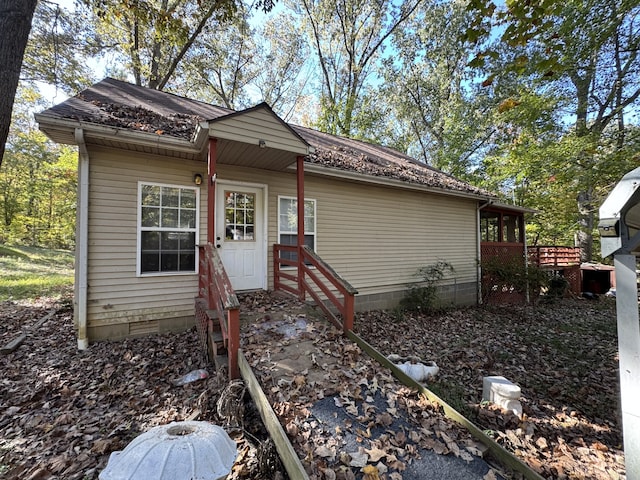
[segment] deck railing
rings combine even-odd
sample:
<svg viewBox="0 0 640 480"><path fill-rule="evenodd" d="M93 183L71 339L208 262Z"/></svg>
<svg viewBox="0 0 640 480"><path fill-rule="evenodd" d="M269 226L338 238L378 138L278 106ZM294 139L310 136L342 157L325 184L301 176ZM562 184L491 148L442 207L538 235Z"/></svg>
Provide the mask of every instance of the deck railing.
<svg viewBox="0 0 640 480"><path fill-rule="evenodd" d="M580 265L580 247L554 246L530 246L528 249L528 259L530 263L543 267L567 266Z"/></svg>
<svg viewBox="0 0 640 480"><path fill-rule="evenodd" d="M273 254L274 262L274 290L283 290L298 296L303 301L307 293L325 313L330 321L345 332L353 330L356 289L352 286L337 273L312 250L304 245L299 252L297 246L274 244ZM297 254L301 255L301 269L297 258ZM337 317L336 312L341 316L341 320Z"/></svg>
<svg viewBox="0 0 640 480"><path fill-rule="evenodd" d="M529 264L544 267L580 265L580 247L555 246L527 246L527 255ZM483 242L481 245L481 254L483 260L494 258L508 259L523 258L524 252L524 244L489 242Z"/></svg>
<svg viewBox="0 0 640 480"><path fill-rule="evenodd" d="M200 246L199 296L196 302L196 315L201 317L198 322L206 321L206 337L207 347L210 351L215 349L215 341L212 336L215 331L213 321L218 320L224 344L227 351L229 366L229 378L234 379L239 377L238 360L238 354L240 334L239 317L239 310L240 304L216 249L209 243L204 246ZM202 313L203 308L206 315Z"/></svg>

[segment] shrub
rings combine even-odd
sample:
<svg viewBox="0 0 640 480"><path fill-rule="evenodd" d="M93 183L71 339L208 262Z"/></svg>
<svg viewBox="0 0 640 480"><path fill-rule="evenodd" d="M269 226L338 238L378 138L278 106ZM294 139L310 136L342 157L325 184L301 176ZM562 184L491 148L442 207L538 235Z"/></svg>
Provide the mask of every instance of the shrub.
<svg viewBox="0 0 640 480"><path fill-rule="evenodd" d="M570 284L568 280L564 276L556 274L550 278L546 295L550 297L557 298L561 298L565 296L569 290Z"/></svg>
<svg viewBox="0 0 640 480"><path fill-rule="evenodd" d="M482 284L482 290L483 300L485 304L492 295L505 292L521 294L525 294L528 290L531 298L537 298L544 287L548 286L549 282L549 276L544 270L534 265L525 265L523 259L519 257L504 258L494 257L481 261L482 275L483 279Z"/></svg>
<svg viewBox="0 0 640 480"><path fill-rule="evenodd" d="M447 273L453 273L454 269L450 263L440 260L434 264L429 265L419 268L416 275L420 280L409 285L405 296L400 303L400 307L409 311L433 311L439 306L438 291L438 283L445 277Z"/></svg>

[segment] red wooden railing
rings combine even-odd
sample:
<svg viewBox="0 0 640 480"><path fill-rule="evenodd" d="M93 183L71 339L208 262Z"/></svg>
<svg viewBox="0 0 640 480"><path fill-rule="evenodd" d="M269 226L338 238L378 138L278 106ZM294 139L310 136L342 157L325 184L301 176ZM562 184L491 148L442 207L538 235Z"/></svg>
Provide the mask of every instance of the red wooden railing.
<svg viewBox="0 0 640 480"><path fill-rule="evenodd" d="M229 366L229 379L239 378L238 353L240 336L239 319L239 309L240 305L217 251L212 244L208 243L204 246L199 246L200 252L199 296L196 300L196 313L199 323L206 322L206 336L207 348L215 351L215 342L212 336L215 331L213 321L218 320L224 344L227 351Z"/></svg>
<svg viewBox="0 0 640 480"><path fill-rule="evenodd" d="M528 263L541 267L564 266L580 265L580 247L555 246L529 246L527 249ZM492 242L482 242L481 247L481 254L483 260L496 257L504 259L513 259L518 257L522 258L524 254L524 244Z"/></svg>
<svg viewBox="0 0 640 480"><path fill-rule="evenodd" d="M528 259L530 263L543 267L580 265L580 247L554 246L533 246L528 248Z"/></svg>
<svg viewBox="0 0 640 480"><path fill-rule="evenodd" d="M274 244L273 254L274 262L274 289L286 291L296 295L303 301L307 293L325 313L330 321L345 332L353 330L356 289L340 276L309 247L304 246L299 250L297 246ZM301 256L301 262L282 257L282 252L289 252ZM326 302L328 301L334 307L335 311L328 306ZM341 316L342 320L337 317L335 310ZM283 270L282 266L294 268L287 268ZM321 297L323 293L326 301Z"/></svg>

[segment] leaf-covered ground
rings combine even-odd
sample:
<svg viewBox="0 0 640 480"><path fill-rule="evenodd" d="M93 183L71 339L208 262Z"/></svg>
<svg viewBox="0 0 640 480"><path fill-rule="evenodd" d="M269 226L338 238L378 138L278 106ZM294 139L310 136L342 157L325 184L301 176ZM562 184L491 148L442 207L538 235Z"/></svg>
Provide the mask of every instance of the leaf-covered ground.
<svg viewBox="0 0 640 480"><path fill-rule="evenodd" d="M245 326L242 337L244 352L310 478L316 480L469 480L497 479L502 467L492 468L478 457L482 449L467 431L446 418L439 408L394 378L391 373L325 320L301 313L276 318L271 308L266 307L262 317Z"/></svg>
<svg viewBox="0 0 640 480"><path fill-rule="evenodd" d="M154 426L190 419L205 420L224 425L232 420L244 427L229 429L238 446L239 457L229 478L265 479L282 478L281 466L272 461L264 473L264 458L271 458L266 432L243 387L234 391L227 390L226 375L217 375L209 368L210 377L203 381L175 387L172 381L192 370L206 366L199 352L197 335L194 330L177 334L157 335L118 342L99 342L83 352L78 351L69 304L41 300L34 304L0 303L0 347L21 332L28 333L25 342L12 353L0 356L0 478L12 480L63 479L95 480L106 465L111 452L121 450L134 438ZM53 308L59 308L58 313L36 329L31 328ZM217 401L225 397L226 404Z"/></svg>
<svg viewBox="0 0 640 480"><path fill-rule="evenodd" d="M356 331L385 355L415 356L436 362L440 368L437 379L427 386L546 478L573 479L625 479L621 432L615 303L611 300L589 301L578 299L567 299L534 307L492 306L454 310L435 315L383 312L370 312L359 315L356 321ZM522 388L523 419L482 402L482 378L491 375L502 375Z"/></svg>
<svg viewBox="0 0 640 480"><path fill-rule="evenodd" d="M613 303L569 300L554 304L531 307L495 307L460 309L435 316L399 316L383 311L358 315L356 331L385 354L412 355L439 363L440 373L430 387L547 478L590 479L624 478L618 405L617 343ZM225 396L226 377L213 374L206 380L177 388L171 381L203 364L195 331L96 344L83 353L77 350L70 303L42 300L33 304L0 302L0 346L24 331L27 340L14 352L0 357L0 479L96 479L113 451L121 450L136 436L154 426L191 418L225 424L235 417L245 427L232 430L241 454L230 478L283 478L284 472L267 447L266 433L247 395ZM251 362L257 366L278 414L313 478L324 479L376 478L363 476L365 467L374 466L382 479L422 478L416 468L420 451L443 453L438 458L468 458L476 445L465 433L449 423L429 404L401 385L374 362L330 328L309 326L302 340L319 348L306 365L294 362L292 375L277 376L275 370L264 369L286 343L287 329L273 333L261 328L245 331L243 342ZM481 403L482 376L503 375L522 387L523 420ZM299 308L294 303L255 295L240 300L252 326ZM39 327L34 326L54 306L59 312ZM401 416L413 425L394 424Z"/></svg>

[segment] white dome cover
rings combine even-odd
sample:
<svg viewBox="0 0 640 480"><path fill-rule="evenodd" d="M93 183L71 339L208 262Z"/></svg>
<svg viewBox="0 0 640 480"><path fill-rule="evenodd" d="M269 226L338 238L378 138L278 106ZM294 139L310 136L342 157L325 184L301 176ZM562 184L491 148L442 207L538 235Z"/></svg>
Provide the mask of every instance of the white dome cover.
<svg viewBox="0 0 640 480"><path fill-rule="evenodd" d="M235 443L221 427L207 422L185 421L156 427L138 436L122 451L113 452L105 469L99 474L99 480L175 480L179 479L200 480L216 480L224 478L229 474L237 456L237 448Z"/></svg>

